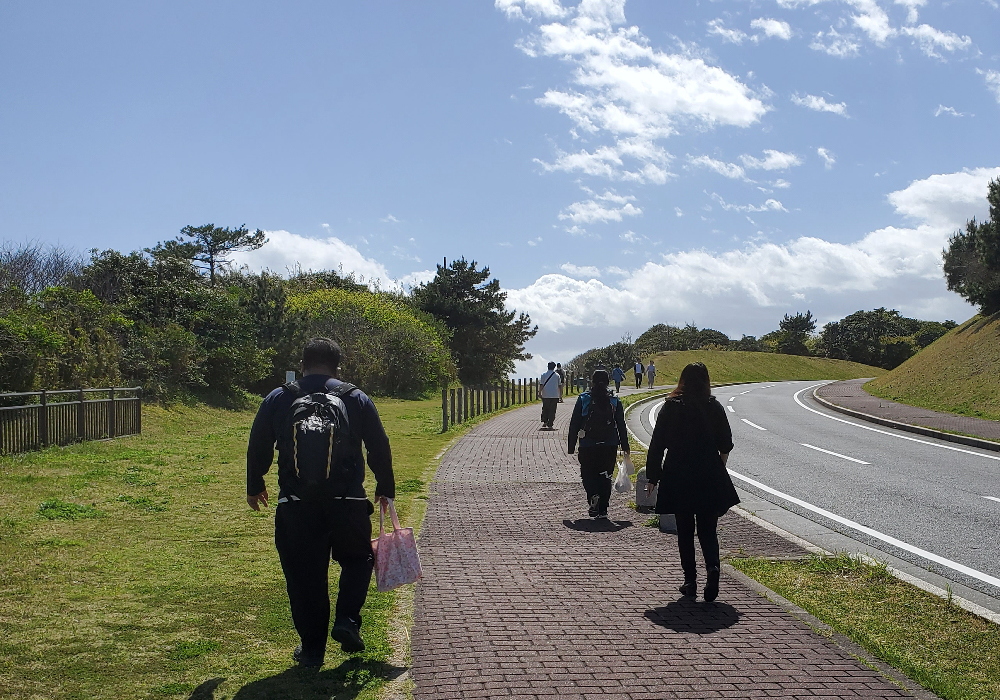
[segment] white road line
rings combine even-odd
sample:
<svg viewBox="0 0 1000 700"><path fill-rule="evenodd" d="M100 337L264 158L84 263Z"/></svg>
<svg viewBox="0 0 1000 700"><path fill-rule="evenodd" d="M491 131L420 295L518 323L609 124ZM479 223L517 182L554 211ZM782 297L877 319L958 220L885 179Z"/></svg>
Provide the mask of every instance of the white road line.
<svg viewBox="0 0 1000 700"><path fill-rule="evenodd" d="M735 409L730 405L728 405L727 408L729 411L730 412L735 413Z"/></svg>
<svg viewBox="0 0 1000 700"><path fill-rule="evenodd" d="M746 391L740 392L739 396L740 395L741 395L749 393L753 390L748 390Z"/></svg>
<svg viewBox="0 0 1000 700"><path fill-rule="evenodd" d="M762 431L767 431L767 429L755 424L745 418L740 420L743 420L741 421L751 426L752 427Z"/></svg>
<svg viewBox="0 0 1000 700"><path fill-rule="evenodd" d="M1000 588L1000 579L909 544L848 519L767 486L755 480L740 474L730 469L729 473L734 477L752 485L764 491L836 522L911 553L996 587Z"/></svg>
<svg viewBox="0 0 1000 700"><path fill-rule="evenodd" d="M865 465L869 465L870 463L838 453L821 448L805 443L800 443L802 446L831 455L853 462Z"/></svg>
<svg viewBox="0 0 1000 700"><path fill-rule="evenodd" d="M736 397L734 396L728 399L729 403L730 402L734 401Z"/></svg>
<svg viewBox="0 0 1000 700"><path fill-rule="evenodd" d="M984 496L983 498L993 501L1000 502L1000 498L989 496Z"/></svg>
<svg viewBox="0 0 1000 700"><path fill-rule="evenodd" d="M801 393L824 384L818 383L796 392L792 398L803 408L826 418L867 430L900 439L919 443L942 449L954 451L993 460L1000 461L1000 456L988 454L923 440L857 423L827 414L805 405L799 398Z"/></svg>

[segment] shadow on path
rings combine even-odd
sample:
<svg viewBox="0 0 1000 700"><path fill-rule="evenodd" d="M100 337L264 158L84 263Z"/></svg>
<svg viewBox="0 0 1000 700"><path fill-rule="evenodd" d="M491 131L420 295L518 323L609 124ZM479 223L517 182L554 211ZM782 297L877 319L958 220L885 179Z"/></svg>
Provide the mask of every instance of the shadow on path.
<svg viewBox="0 0 1000 700"><path fill-rule="evenodd" d="M631 521L619 521L608 519L596 519L587 518L575 520L563 519L563 525L570 529L583 532L617 532L634 525Z"/></svg>
<svg viewBox="0 0 1000 700"><path fill-rule="evenodd" d="M709 603L695 601L689 598L682 598L664 606L647 610L643 615L656 625L678 632L697 634L710 634L732 626L739 621L740 613L732 606L726 603L715 602Z"/></svg>
<svg viewBox="0 0 1000 700"><path fill-rule="evenodd" d="M348 659L335 668L323 669L292 667L278 674L249 683L238 690L231 700L352 700L365 690L395 679L408 669L381 662ZM214 700L216 688L226 679L215 678L203 683L194 690L188 700Z"/></svg>

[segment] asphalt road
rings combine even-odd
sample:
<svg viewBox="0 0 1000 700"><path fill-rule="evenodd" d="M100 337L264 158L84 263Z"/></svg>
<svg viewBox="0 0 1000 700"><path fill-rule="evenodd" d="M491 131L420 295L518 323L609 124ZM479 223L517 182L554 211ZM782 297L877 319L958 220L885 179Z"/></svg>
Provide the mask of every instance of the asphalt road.
<svg viewBox="0 0 1000 700"><path fill-rule="evenodd" d="M888 429L825 410L812 399L812 390L820 381L749 384L716 388L715 395L726 406L736 445L728 465L737 488L828 528L994 598L1000 598L1000 454ZM630 418L630 428L646 443L661 401L640 408Z"/></svg>

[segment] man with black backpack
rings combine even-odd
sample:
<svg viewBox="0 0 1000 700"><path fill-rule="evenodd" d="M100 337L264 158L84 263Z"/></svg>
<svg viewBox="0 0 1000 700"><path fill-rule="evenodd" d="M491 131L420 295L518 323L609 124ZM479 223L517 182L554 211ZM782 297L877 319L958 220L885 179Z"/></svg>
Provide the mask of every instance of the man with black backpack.
<svg viewBox="0 0 1000 700"><path fill-rule="evenodd" d="M375 511L364 490L364 444L368 465L376 479L375 500L395 498L395 486L389 442L374 404L360 389L337 378L342 352L336 341L315 337L306 343L302 356L303 378L274 390L263 400L250 433L247 458L247 502L255 511L269 504L264 475L269 471L277 445L279 494L275 516L275 542L286 582L293 622L302 642L292 654L298 665L317 667L323 664L328 633L348 654L366 649L360 633L361 615L373 569L370 515ZM333 627L329 625L330 609L328 571L331 558L342 566Z"/></svg>

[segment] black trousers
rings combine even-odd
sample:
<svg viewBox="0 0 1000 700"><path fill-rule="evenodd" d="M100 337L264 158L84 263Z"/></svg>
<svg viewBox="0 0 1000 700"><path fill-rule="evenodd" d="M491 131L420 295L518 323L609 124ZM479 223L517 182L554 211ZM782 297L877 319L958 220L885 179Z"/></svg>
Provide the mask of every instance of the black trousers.
<svg viewBox="0 0 1000 700"><path fill-rule="evenodd" d="M643 374L639 373L635 373L635 379L636 389L640 389L642 384Z"/></svg>
<svg viewBox="0 0 1000 700"><path fill-rule="evenodd" d="M542 403L541 422L548 427L552 427L555 419L559 398L542 398Z"/></svg>
<svg viewBox="0 0 1000 700"><path fill-rule="evenodd" d="M695 560L694 538L696 527L699 542L705 562L706 568L720 567L720 548L717 531L718 515L704 513L675 513L679 553L685 578L694 578L697 572Z"/></svg>
<svg viewBox="0 0 1000 700"><path fill-rule="evenodd" d="M612 482L618 449L618 445L594 445L596 446L580 447L578 453L582 483L587 494L588 503L595 493L599 498L598 507L599 513L606 514L609 504L612 487Z"/></svg>
<svg viewBox="0 0 1000 700"><path fill-rule="evenodd" d="M370 519L371 505L368 501L336 500L329 502L290 501L278 505L275 517L275 542L285 578L293 622L307 656L323 656L330 628L330 603L328 573L331 558L340 564L341 570L336 608L336 620L350 618L360 625L362 608L366 599L373 568L371 541L372 528Z"/></svg>

